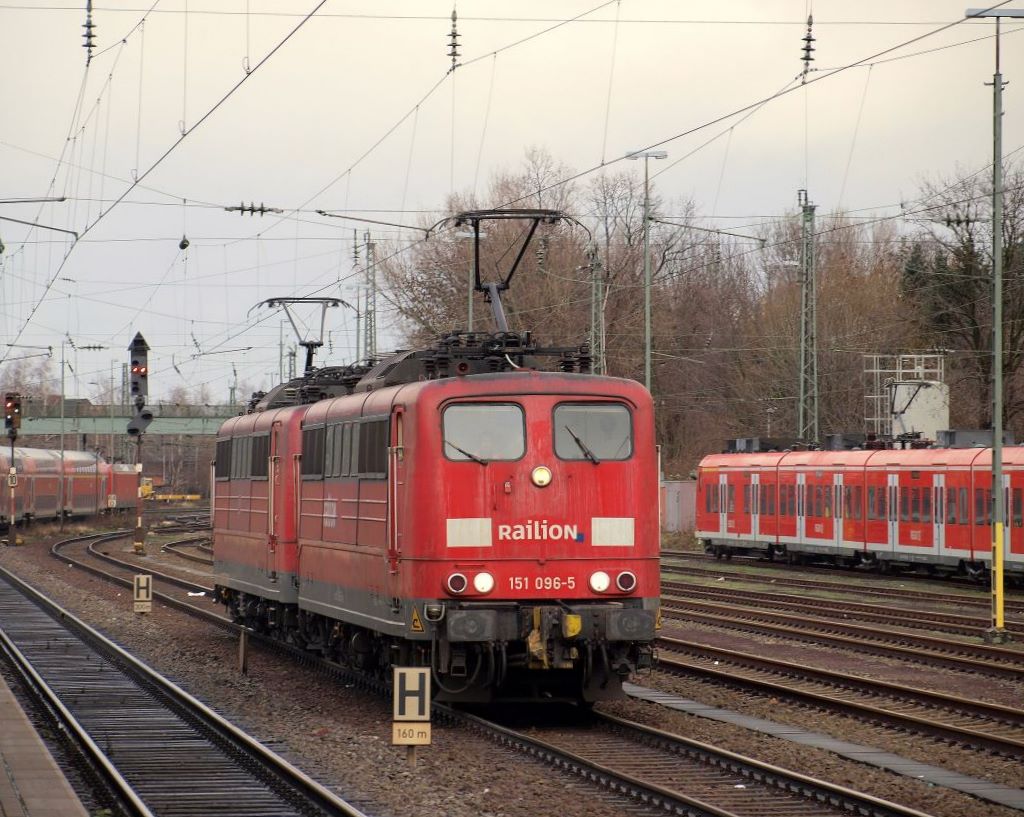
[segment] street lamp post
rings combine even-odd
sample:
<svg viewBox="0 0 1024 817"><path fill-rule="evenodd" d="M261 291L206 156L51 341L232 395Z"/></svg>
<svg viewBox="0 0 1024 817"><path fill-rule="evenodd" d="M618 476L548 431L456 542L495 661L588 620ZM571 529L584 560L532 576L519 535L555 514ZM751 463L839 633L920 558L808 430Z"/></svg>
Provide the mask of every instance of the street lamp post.
<svg viewBox="0 0 1024 817"><path fill-rule="evenodd" d="M644 159L643 244L644 282L644 380L645 386L650 392L652 387L652 325L651 302L651 277L649 247L649 180L648 159L665 159L668 155L666 151L658 150L650 150L627 153L626 158L631 160Z"/></svg>
<svg viewBox="0 0 1024 817"><path fill-rule="evenodd" d="M1002 460L1003 426L1002 273L1003 186L1002 171L1002 92L1003 82L1000 70L1000 21L1001 17L1024 18L1024 9L1011 9L1001 7L993 9L966 9L966 18L994 17L996 26L995 49L995 68L993 79L993 179L992 206L993 324L993 452L992 457L993 533L991 558L992 610L992 627L984 633L986 640L993 643L1003 643L1008 640L1004 617L1004 527L1005 511Z"/></svg>

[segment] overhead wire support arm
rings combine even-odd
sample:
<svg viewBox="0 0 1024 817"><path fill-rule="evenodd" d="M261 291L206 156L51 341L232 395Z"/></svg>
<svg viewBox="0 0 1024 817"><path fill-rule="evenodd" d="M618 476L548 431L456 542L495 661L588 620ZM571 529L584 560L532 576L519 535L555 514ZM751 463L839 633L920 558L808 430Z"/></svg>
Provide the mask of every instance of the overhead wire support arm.
<svg viewBox="0 0 1024 817"><path fill-rule="evenodd" d="M352 216L334 213L321 209L314 211L319 215L326 217L394 227L422 232L425 238L430 238L432 232L434 228L427 228L405 224L374 219L357 216Z"/></svg>
<svg viewBox="0 0 1024 817"><path fill-rule="evenodd" d="M74 231L50 226L34 222L27 221L10 217L0 216L0 221L8 221L47 230L55 231L73 235L77 241L80 234Z"/></svg>

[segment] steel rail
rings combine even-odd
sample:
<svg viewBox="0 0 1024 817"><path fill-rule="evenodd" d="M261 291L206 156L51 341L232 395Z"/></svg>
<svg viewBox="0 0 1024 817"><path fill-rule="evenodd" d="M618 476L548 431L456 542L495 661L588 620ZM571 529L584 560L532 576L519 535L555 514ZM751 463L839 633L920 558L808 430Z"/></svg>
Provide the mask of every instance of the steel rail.
<svg viewBox="0 0 1024 817"><path fill-rule="evenodd" d="M694 601L662 606L662 613L679 620L698 621L713 625L786 636L800 640L810 640L850 649L888 655L931 665L941 664L956 669L981 674L1024 680L1024 653L1006 649L969 644L899 631L882 632L871 628L825 620L771 613ZM903 644L917 644L925 649L908 646Z"/></svg>
<svg viewBox="0 0 1024 817"><path fill-rule="evenodd" d="M46 612L62 626L143 681L204 725L206 729L264 768L283 784L301 795L306 801L327 814L355 817L367 817L364 813L330 791L289 762L219 715L196 698L167 679L64 608L4 568L0 567L0 577Z"/></svg>
<svg viewBox="0 0 1024 817"><path fill-rule="evenodd" d="M78 750L84 757L88 766L99 774L121 806L133 817L155 817L135 791L68 708L2 628L0 628L0 646L30 692L38 700L42 702L53 721L71 739Z"/></svg>
<svg viewBox="0 0 1024 817"><path fill-rule="evenodd" d="M762 569L772 574L739 572L737 562L724 563L706 554L694 552L663 550L661 554L662 567L668 572L719 577L725 575L756 583L772 583L776 585L849 592L854 592L849 583L850 578L863 579L865 583L856 585L856 593L980 607L988 609L990 602L987 597L987 588L977 582L964 579L960 584L965 590L976 591L974 595L943 593L926 590L869 586L876 582L906 578L924 581L955 581L955 577L946 579L909 574L881 575L860 570L811 565L797 566L750 557L736 557L745 560L744 564L756 569ZM1019 595L1007 595L1007 609L1024 614L1024 598ZM793 573L805 575L812 573L840 577L843 581L830 581L826 579L794 578ZM684 561L719 565L714 568L682 564ZM733 570L726 569L729 563Z"/></svg>
<svg viewBox="0 0 1024 817"><path fill-rule="evenodd" d="M786 812L786 802L771 802L765 811L774 815L821 813L820 806L829 806L837 813L853 813L867 817L928 817L922 812L706 744L603 713L594 713L595 718L625 733L623 739L633 746L648 745L684 762L738 777L746 781L742 786L733 785L721 794L725 800L751 784L798 798ZM578 748L588 733L584 730L575 740L570 738L557 743L538 737L534 730L527 734L469 713L459 712L451 716L475 727L499 743L516 748L559 768L563 768L613 791L625 793L641 802L659 807L675 814L726 817L750 813L751 799L764 796L750 790L740 812L698 798L679 790L639 777L636 772L624 772L582 755ZM602 738L601 753L608 754L609 745ZM634 749L631 766L640 765ZM658 764L664 769L665 757ZM573 741L572 748L564 744Z"/></svg>
<svg viewBox="0 0 1024 817"><path fill-rule="evenodd" d="M884 624L898 624L919 629L940 630L951 633L978 636L990 625L988 618L974 618L957 614L922 611L827 599L821 599L762 591L751 591L728 587L710 587L683 582L663 581L662 588L684 593L692 597L730 601L743 600L757 603L758 607L784 611L813 613L831 615L850 613L859 621L871 621ZM1006 631L1019 635L1024 635L1024 625L1016 625L1007 623ZM677 600L669 595L669 600Z"/></svg>
<svg viewBox="0 0 1024 817"><path fill-rule="evenodd" d="M1024 737L999 735L935 718L952 715L967 716L1011 727L1024 736L1024 713L1016 709L900 685L738 652L664 636L658 640L673 651L659 653L659 669L689 676L696 674L726 685L750 689L760 693L790 698L860 718L908 729L949 741L1018 758L1024 751ZM848 692L887 696L897 701L938 710L940 714L927 716L903 712L889 706L847 699L751 674L765 672L797 682L812 683ZM711 666L695 661L679 660L683 653L700 654L718 662L728 662L729 667Z"/></svg>

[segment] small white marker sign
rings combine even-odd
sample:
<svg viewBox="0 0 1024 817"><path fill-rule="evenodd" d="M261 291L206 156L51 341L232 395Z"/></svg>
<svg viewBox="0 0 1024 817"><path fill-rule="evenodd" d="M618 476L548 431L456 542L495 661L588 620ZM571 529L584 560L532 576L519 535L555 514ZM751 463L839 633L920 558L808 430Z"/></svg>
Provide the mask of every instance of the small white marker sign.
<svg viewBox="0 0 1024 817"><path fill-rule="evenodd" d="M431 741L431 678L429 669L417 667L395 667L393 678L393 724L392 745L407 745L409 765L414 767L416 762L415 747L419 745L429 745Z"/></svg>
<svg viewBox="0 0 1024 817"><path fill-rule="evenodd" d="M138 574L134 576L133 593L134 613L149 613L152 609L152 576L148 574Z"/></svg>

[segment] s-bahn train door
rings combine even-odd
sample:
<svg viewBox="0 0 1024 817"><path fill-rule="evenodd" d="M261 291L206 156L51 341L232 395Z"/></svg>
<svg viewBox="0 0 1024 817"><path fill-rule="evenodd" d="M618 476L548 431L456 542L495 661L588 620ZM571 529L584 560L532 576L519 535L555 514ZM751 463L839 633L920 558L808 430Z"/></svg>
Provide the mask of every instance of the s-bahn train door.
<svg viewBox="0 0 1024 817"><path fill-rule="evenodd" d="M797 542L801 543L805 540L806 536L806 474L801 472L796 475L797 482L796 491L797 498L796 509L797 516L796 519L796 536Z"/></svg>
<svg viewBox="0 0 1024 817"><path fill-rule="evenodd" d="M888 499L888 550L891 554L899 543L899 473L888 473L887 477Z"/></svg>
<svg viewBox="0 0 1024 817"><path fill-rule="evenodd" d="M933 477L933 484L931 488L933 495L932 509L933 545L936 554L942 554L945 548L945 517L943 500L945 495L945 475L937 472Z"/></svg>
<svg viewBox="0 0 1024 817"><path fill-rule="evenodd" d="M749 497L750 529L751 539L755 541L759 538L760 532L759 499L760 485L759 474L753 473L751 476L751 483L749 489Z"/></svg>
<svg viewBox="0 0 1024 817"><path fill-rule="evenodd" d="M844 538L844 527L843 522L844 514L843 493L844 481L843 472L838 472L833 475L833 484L832 488L833 494L833 544L838 547L842 546Z"/></svg>
<svg viewBox="0 0 1024 817"><path fill-rule="evenodd" d="M728 490L727 479L727 475L723 473L719 475L718 496L719 524L719 530L723 536L728 535L728 515L727 494Z"/></svg>

